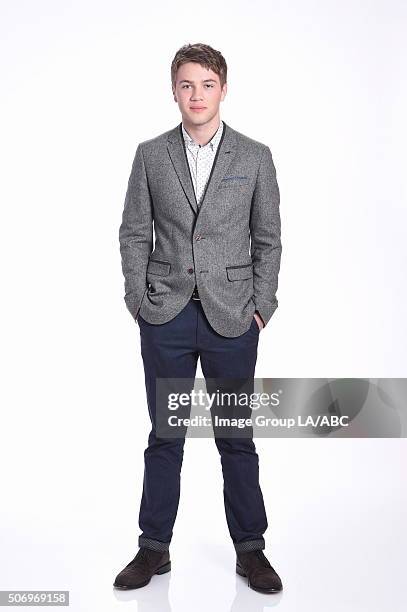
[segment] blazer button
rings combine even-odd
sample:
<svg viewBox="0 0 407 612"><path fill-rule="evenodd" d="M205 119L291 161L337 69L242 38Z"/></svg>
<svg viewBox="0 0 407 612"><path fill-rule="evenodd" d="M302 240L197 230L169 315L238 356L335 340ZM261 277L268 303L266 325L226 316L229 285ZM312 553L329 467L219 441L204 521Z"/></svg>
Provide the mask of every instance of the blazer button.
<svg viewBox="0 0 407 612"><path fill-rule="evenodd" d="M192 274L194 270L192 269L194 268L189 268L188 271L189 274Z"/></svg>
<svg viewBox="0 0 407 612"><path fill-rule="evenodd" d="M199 234L197 234L195 238L197 241L201 240L201 235Z"/></svg>

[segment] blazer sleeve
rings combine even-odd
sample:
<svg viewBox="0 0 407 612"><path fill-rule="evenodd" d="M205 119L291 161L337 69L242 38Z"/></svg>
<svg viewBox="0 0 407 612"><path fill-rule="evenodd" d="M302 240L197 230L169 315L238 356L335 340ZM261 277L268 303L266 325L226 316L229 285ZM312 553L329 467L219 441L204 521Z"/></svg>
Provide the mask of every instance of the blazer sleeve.
<svg viewBox="0 0 407 612"><path fill-rule="evenodd" d="M254 292L253 299L257 310L266 326L279 304L276 296L282 248L281 241L280 195L273 158L269 147L265 146L261 159L252 200L250 219L251 249L251 256L253 263L253 274Z"/></svg>
<svg viewBox="0 0 407 612"><path fill-rule="evenodd" d="M132 315L136 320L147 286L146 275L149 257L152 251L153 237L153 212L151 195L149 189L143 153L141 144L139 144L136 151L128 183L119 235L122 269L125 281L125 294L124 298L126 305Z"/></svg>

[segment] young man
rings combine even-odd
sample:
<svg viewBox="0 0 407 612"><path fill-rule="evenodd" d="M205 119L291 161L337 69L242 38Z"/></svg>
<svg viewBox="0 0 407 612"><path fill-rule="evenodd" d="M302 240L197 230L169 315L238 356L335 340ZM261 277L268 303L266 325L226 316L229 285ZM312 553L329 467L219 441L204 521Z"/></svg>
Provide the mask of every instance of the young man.
<svg viewBox="0 0 407 612"><path fill-rule="evenodd" d="M129 180L120 232L120 240L127 307L139 325L149 413L152 425L145 454L145 470L139 520L141 531L137 556L116 576L114 587L128 589L148 585L152 576L170 571L169 547L178 507L184 439L158 438L156 430L156 378L195 378L198 355L205 379L225 377L254 380L259 335L277 308L276 295L281 256L279 194L275 168L269 147L236 131L220 119L219 107L227 92L227 66L222 54L204 43L183 46L175 55L171 68L173 94L181 112L182 122L174 128L138 145ZM236 571L247 578L250 587L271 594L282 589L281 580L263 553L267 519L259 481L258 458L252 438L217 438L215 440L221 459L224 482L224 502L228 527L236 553ZM153 247L153 222L156 242Z"/></svg>

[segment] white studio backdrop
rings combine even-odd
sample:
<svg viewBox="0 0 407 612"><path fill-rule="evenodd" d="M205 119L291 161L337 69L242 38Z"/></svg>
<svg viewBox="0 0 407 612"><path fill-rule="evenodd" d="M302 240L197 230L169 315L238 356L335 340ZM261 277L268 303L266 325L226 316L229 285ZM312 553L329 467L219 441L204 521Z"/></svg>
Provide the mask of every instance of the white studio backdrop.
<svg viewBox="0 0 407 612"><path fill-rule="evenodd" d="M111 589L114 576L136 554L144 453L149 427L138 329L124 305L118 234L128 177L137 144L177 125L182 120L170 89L170 63L177 49L185 43L204 42L221 51L228 64L228 92L220 114L231 127L271 147L280 186L283 248L279 287L279 308L260 337L256 377L404 377L406 373L406 190L405 183L406 103L406 4L400 1L264 1L193 4L185 2L1 1L1 225L1 454L3 493L0 509L1 589L68 589L73 610L110 609L168 610L261 610L273 602L251 591L234 574L234 557L224 516L220 460L211 440L191 440L185 451L181 502L172 545L173 571L150 588L120 596ZM380 611L405 609L406 599L401 579L402 550L407 538L402 518L407 509L402 463L407 457L404 440L263 440L258 441L262 487L271 524L266 535L267 551L286 587L279 604L283 610Z"/></svg>

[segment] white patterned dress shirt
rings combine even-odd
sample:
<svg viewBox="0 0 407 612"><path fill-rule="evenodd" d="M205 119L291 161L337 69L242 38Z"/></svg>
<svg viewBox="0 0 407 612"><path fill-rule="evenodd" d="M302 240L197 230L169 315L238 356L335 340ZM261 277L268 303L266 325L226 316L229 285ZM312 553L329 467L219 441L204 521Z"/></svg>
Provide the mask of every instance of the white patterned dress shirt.
<svg viewBox="0 0 407 612"><path fill-rule="evenodd" d="M182 124L182 129L186 150L187 156L198 206L199 206L209 178L216 153L222 134L224 127L223 121L220 121L219 127L209 142L205 145L200 145L192 139Z"/></svg>

